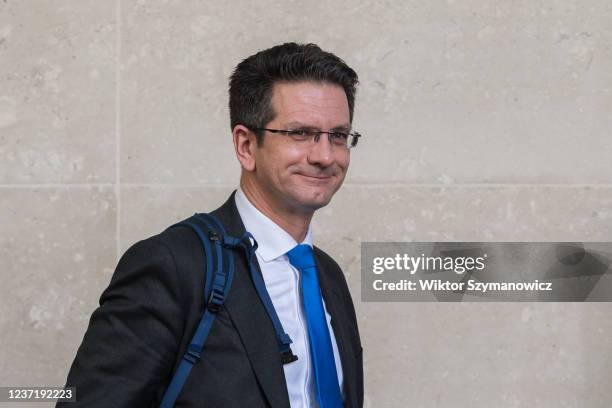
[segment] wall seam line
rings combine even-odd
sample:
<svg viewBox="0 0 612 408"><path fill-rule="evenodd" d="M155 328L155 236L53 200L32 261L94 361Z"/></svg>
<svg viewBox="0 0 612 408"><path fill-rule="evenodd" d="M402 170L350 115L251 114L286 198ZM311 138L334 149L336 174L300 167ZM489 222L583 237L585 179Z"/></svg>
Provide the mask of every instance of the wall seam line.
<svg viewBox="0 0 612 408"><path fill-rule="evenodd" d="M121 20L121 0L117 0L115 7L116 33L115 44L116 50L115 73L115 79L116 83L115 90L115 184L116 210L115 241L116 239L116 260L119 262L121 246L121 165L120 161L121 143L121 31L122 27Z"/></svg>
<svg viewBox="0 0 612 408"><path fill-rule="evenodd" d="M553 188L598 188L607 189L612 188L612 184L591 184L521 183L469 183L463 184L457 183L453 184L383 183L345 183L342 187L389 188L400 187L411 188L499 188L536 188L540 187ZM62 183L0 184L0 188L17 188L21 189L38 188L95 188L116 187L119 182L102 182L98 183ZM200 183L196 184L164 183L121 183L121 186L129 188L237 188L237 183Z"/></svg>

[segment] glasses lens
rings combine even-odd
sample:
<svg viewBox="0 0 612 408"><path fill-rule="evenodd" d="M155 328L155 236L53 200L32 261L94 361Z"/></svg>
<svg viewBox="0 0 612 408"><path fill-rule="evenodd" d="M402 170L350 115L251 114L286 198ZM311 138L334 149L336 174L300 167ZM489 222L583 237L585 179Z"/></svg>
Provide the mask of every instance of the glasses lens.
<svg viewBox="0 0 612 408"><path fill-rule="evenodd" d="M329 136L330 143L334 145L343 147L347 147L348 135L347 133L341 132L328 132Z"/></svg>

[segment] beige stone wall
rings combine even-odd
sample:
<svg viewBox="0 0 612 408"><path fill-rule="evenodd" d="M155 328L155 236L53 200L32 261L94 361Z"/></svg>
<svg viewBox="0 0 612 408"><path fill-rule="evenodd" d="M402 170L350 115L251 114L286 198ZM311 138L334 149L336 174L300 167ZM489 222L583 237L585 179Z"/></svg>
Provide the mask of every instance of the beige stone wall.
<svg viewBox="0 0 612 408"><path fill-rule="evenodd" d="M285 41L315 42L343 57L361 76L354 127L366 135L353 155L345 188L315 218L315 241L336 257L346 273L356 304L365 348L366 407L612 407L612 308L611 304L475 303L360 303L359 248L362 240L611 241L612 229L612 6L605 0L529 1L271 1L1 0L0 9L0 385L61 385L101 292L107 284L119 256L130 245L195 212L215 209L237 184L239 168L232 151L227 107L227 78L236 62L257 50Z"/></svg>

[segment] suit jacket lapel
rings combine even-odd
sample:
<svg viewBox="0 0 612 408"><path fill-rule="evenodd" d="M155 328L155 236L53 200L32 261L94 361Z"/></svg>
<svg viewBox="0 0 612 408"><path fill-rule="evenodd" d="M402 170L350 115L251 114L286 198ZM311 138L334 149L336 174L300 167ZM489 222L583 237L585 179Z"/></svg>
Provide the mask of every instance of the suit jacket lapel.
<svg viewBox="0 0 612 408"><path fill-rule="evenodd" d="M244 256L236 256L235 277L225 305L227 311L240 336L257 379L267 399L272 407L290 407L288 393L282 364L273 326L259 298L252 282L249 270ZM218 209L213 212L224 225L228 234L234 237L240 237L246 232L235 205L234 197L235 191L228 200ZM255 257L255 264L260 268Z"/></svg>
<svg viewBox="0 0 612 408"><path fill-rule="evenodd" d="M339 352L343 370L345 402L345 406L352 407L357 407L357 391L355 388L355 352L349 339L350 333L350 329L347 325L350 318L346 315L341 295L334 286L330 278L330 274L321 260L317 255L317 251L315 247L315 258L318 270L318 276L324 301L325 301L326 308L331 317L331 322Z"/></svg>

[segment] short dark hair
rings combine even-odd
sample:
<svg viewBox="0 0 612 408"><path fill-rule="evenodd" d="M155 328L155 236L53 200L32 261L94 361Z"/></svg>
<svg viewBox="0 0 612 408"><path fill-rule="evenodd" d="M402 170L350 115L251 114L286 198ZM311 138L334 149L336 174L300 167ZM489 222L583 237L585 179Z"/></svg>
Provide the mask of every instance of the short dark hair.
<svg viewBox="0 0 612 408"><path fill-rule="evenodd" d="M347 98L351 122L352 122L356 89L358 82L358 75L343 60L331 53L324 51L315 44L299 44L291 42L260 51L240 62L230 77L229 90L229 104L231 128L239 124L255 128L264 128L275 116L271 102L273 85L277 82L299 82L304 81L327 82L341 86L344 90ZM256 132L258 145L263 142L263 132Z"/></svg>

